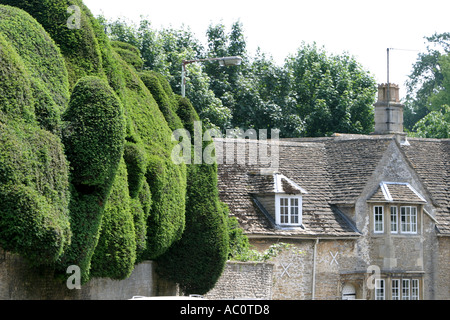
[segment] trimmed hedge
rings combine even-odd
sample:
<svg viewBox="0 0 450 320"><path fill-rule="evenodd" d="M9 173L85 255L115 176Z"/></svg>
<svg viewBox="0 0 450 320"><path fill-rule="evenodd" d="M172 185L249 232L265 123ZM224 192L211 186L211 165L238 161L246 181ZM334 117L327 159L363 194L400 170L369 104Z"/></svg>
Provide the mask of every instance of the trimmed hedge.
<svg viewBox="0 0 450 320"><path fill-rule="evenodd" d="M19 120L24 120L29 122L35 120L34 109L34 101L32 93L31 84L29 80L29 74L22 60L15 50L0 33L0 35L0 112L12 119Z"/></svg>
<svg viewBox="0 0 450 320"><path fill-rule="evenodd" d="M56 136L33 125L9 120L7 124L0 122L0 246L6 250L23 255L32 265L52 264L60 257L71 241L71 232L69 224L68 207L69 202L68 165L63 153L63 148L61 142Z"/></svg>
<svg viewBox="0 0 450 320"><path fill-rule="evenodd" d="M164 88L163 82L167 82L165 87L167 88L168 82L159 74L155 72L151 71L145 71L140 73L140 77L146 86L150 91L153 97L156 101L168 124L171 130L183 128L183 126L179 118L176 113L177 109L176 101L174 95L172 91L168 92Z"/></svg>
<svg viewBox="0 0 450 320"><path fill-rule="evenodd" d="M23 255L33 265L47 265L55 263L67 248L71 240L68 209L70 196L68 179L69 167L64 154L64 148L59 138L53 134L40 128L37 120L46 120L39 108L42 104L42 95L35 88L46 90L43 78L38 77L31 62L34 53L40 45L43 54L52 52L54 61L61 58L56 48L36 21L24 12L7 6L0 6L0 178L0 245L3 249ZM35 43L22 40L24 29L36 34ZM10 25L15 18L21 25ZM61 83L67 80L62 72Z"/></svg>
<svg viewBox="0 0 450 320"><path fill-rule="evenodd" d="M105 205L105 210L102 218L102 222L99 240L92 258L91 265L91 277L107 277L113 279L119 280L127 278L132 272L136 258L136 243L133 216L130 209L130 197L128 193L128 186L126 166L123 160L120 163L108 200Z"/></svg>
<svg viewBox="0 0 450 320"><path fill-rule="evenodd" d="M147 227L146 234L146 244L139 257L139 261L155 259L167 251L170 246L181 237L185 223L186 168L184 164L177 165L172 162L171 155L172 148L175 144L171 139L171 131L157 103L150 92L132 66L128 64L115 52L116 59L119 63L120 69L125 81L125 87L121 88L119 95L125 107L127 116L127 140L131 143L127 144L125 157L127 164L128 171L131 175L130 179L131 195L135 195L141 180L142 165L140 152L144 151L146 160L145 179L148 184L151 195L151 206L146 223ZM133 153L135 158L129 158ZM129 149L134 145L134 150ZM136 153L137 149L141 150Z"/></svg>
<svg viewBox="0 0 450 320"><path fill-rule="evenodd" d="M36 19L44 28L58 45L66 61L70 85L72 88L80 78L90 75L102 76L102 58L99 46L90 18L81 9L80 20L80 28L68 28L68 21L75 13L68 13L68 8L73 5L83 8L82 1L76 0L0 0L0 4L4 4L14 6L23 9Z"/></svg>
<svg viewBox="0 0 450 320"><path fill-rule="evenodd" d="M107 82L99 78L90 76L81 79L74 88L68 108L62 119L67 122L63 132L63 141L66 148L66 154L71 164L72 170L72 183L77 186L87 186L100 187L105 195L114 178L118 165L123 153L125 138L125 121L122 104Z"/></svg>
<svg viewBox="0 0 450 320"><path fill-rule="evenodd" d="M137 72L142 71L144 64L144 62L141 57L139 49L129 44L123 42L117 41L112 41L111 44L113 48L121 57L121 58L136 69Z"/></svg>
<svg viewBox="0 0 450 320"><path fill-rule="evenodd" d="M38 82L39 90L44 91L49 97L49 102L54 110L53 112L60 114L66 109L69 99L69 90L68 75L64 59L59 49L54 41L40 24L32 17L24 11L13 7L0 5L0 31L14 47L23 60L33 79ZM43 104L40 108L46 108ZM25 37L23 35L34 35Z"/></svg>
<svg viewBox="0 0 450 320"><path fill-rule="evenodd" d="M74 88L68 108L63 117L66 122L63 132L63 141L66 148L66 155L71 164L72 199L70 208L71 224L74 240L62 262L63 267L74 263L80 267L82 275L82 281L85 282L89 279L90 261L98 241L100 224L110 191L117 172L118 166L122 158L125 141L125 122L122 105L106 80L90 76L80 79Z"/></svg>
<svg viewBox="0 0 450 320"><path fill-rule="evenodd" d="M223 268L228 253L228 240L226 216L218 199L216 166L210 165L189 165L172 163L171 152L176 143L171 139L173 130L186 127L193 133L193 122L199 118L189 101L174 94L165 78L155 72L140 72L139 50L122 43L110 43L101 26L81 0L0 0L0 4L9 4L25 10L0 5L0 141L0 247L20 254L36 265L49 264L63 275L69 265L79 265L82 273L82 283L86 283L92 276L124 279L130 274L135 263L148 259L160 261L161 266L168 266L160 273L179 282L184 291L202 293L213 286ZM66 26L71 14L66 11L70 5L77 5L81 10L81 29L72 29Z"/></svg>
<svg viewBox="0 0 450 320"><path fill-rule="evenodd" d="M161 276L179 284L182 291L186 294L204 294L213 288L223 271L229 252L229 240L227 216L219 199L217 184L217 165L199 164L192 164L187 166L186 218L186 228L180 241L176 242L167 253L157 259L157 271ZM191 120L199 120L198 115L187 100L180 99L180 111L186 127L193 127ZM204 142L204 147L212 142ZM193 136L193 130L190 135Z"/></svg>

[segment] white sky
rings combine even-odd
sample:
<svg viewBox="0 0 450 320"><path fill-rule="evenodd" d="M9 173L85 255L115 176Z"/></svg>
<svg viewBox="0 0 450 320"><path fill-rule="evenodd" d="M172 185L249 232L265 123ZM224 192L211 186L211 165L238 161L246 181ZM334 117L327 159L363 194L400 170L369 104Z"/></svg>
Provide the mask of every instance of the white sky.
<svg viewBox="0 0 450 320"><path fill-rule="evenodd" d="M307 44L315 41L320 46L324 46L328 52L339 54L346 52L354 56L365 68L373 74L379 83L386 82L387 74L386 48L395 48L390 51L390 81L401 85L401 97L405 92L404 83L408 76L419 52L426 50L424 37L437 33L450 32L450 14L448 2L441 0L416 1L388 0L365 1L347 0L226 0L219 1L207 0L156 0L152 1L138 0L83 0L94 15L103 14L108 18L122 17L138 22L141 14L150 20L154 28L189 26L200 41L205 41L205 33L210 24L224 23L229 31L233 22L238 20L242 22L249 52L253 54L259 46L263 52L271 55L279 65L290 54L294 54L304 40ZM418 50L416 51L394 50L397 49Z"/></svg>

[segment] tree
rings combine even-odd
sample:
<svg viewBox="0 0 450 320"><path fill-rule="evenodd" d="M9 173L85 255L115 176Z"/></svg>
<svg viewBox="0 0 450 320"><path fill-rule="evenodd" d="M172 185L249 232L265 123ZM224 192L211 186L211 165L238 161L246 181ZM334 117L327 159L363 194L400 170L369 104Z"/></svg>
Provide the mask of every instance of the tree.
<svg viewBox="0 0 450 320"><path fill-rule="evenodd" d="M412 129L412 135L417 137L432 138L450 138L450 58L450 54L442 55L438 60L440 67L440 73L441 77L439 89L435 89L428 99L428 109L430 112L416 123Z"/></svg>
<svg viewBox="0 0 450 320"><path fill-rule="evenodd" d="M432 110L430 98L436 91L440 91L443 84L442 63L441 57L446 54L450 53L450 33L444 33L440 34L435 34L429 37L424 37L428 41L427 52L419 54L415 64L407 82L407 94L405 103L404 120L404 125L407 130L411 130L415 124Z"/></svg>
<svg viewBox="0 0 450 320"><path fill-rule="evenodd" d="M413 128L412 136L426 138L450 138L450 108L448 105L444 105L441 110L437 111L432 111L416 123Z"/></svg>
<svg viewBox="0 0 450 320"><path fill-rule="evenodd" d="M326 136L335 132L366 134L373 130L373 106L376 90L376 84L374 78L352 57L346 54L338 55L330 55L322 48L317 48L316 44L310 45L303 44L295 55L288 58L286 67L290 75L290 94L296 101L295 113L305 122L304 136Z"/></svg>

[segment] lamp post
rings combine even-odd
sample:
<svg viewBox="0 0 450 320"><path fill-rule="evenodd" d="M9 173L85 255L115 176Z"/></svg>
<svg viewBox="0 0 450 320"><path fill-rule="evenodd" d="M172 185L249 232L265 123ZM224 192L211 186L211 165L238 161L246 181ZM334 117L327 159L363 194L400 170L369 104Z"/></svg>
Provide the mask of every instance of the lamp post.
<svg viewBox="0 0 450 320"><path fill-rule="evenodd" d="M185 97L186 75L186 65L189 64L197 62L214 61L218 61L220 65L225 67L228 66L236 66L241 64L242 60L242 58L238 56L232 56L230 57L210 58L191 60L183 60L182 64L181 85L181 91L182 97Z"/></svg>

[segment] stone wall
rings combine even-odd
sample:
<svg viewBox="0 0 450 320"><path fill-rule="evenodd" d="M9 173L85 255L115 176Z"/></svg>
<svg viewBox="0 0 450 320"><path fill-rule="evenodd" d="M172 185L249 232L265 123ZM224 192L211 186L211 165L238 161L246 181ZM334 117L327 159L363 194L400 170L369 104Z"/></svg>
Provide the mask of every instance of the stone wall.
<svg viewBox="0 0 450 320"><path fill-rule="evenodd" d="M134 296L169 296L177 294L177 286L173 284L158 278L154 270L154 262L148 261L142 263L136 266L130 277L124 280L98 279L93 279L79 289L68 289L65 280L56 280L51 270L38 270L29 267L27 263L18 255L11 254L0 249L0 300L123 300L130 299Z"/></svg>
<svg viewBox="0 0 450 320"><path fill-rule="evenodd" d="M234 262L228 261L222 274L222 275L213 289L204 296L208 299L259 299L270 300L272 293L273 263L242 262Z"/></svg>
<svg viewBox="0 0 450 320"><path fill-rule="evenodd" d="M438 242L439 240L439 249L438 266L436 286L436 299L443 300L450 300L450 262L449 264L450 258L450 237L439 237Z"/></svg>

